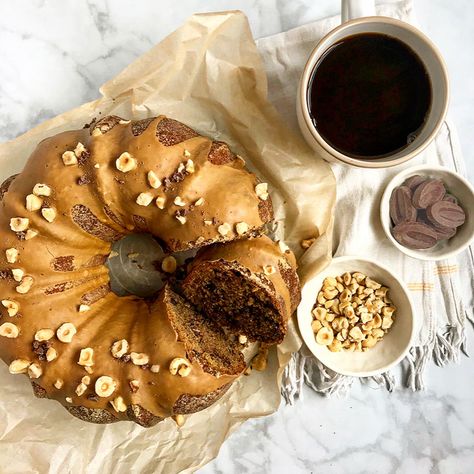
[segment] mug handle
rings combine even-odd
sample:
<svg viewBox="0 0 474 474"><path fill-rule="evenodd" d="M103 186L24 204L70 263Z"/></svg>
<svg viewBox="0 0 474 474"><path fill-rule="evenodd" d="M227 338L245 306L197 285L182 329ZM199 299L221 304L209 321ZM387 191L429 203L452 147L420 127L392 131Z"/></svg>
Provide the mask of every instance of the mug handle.
<svg viewBox="0 0 474 474"><path fill-rule="evenodd" d="M371 16L375 16L375 0L341 0L341 23L344 23L349 20L361 17Z"/></svg>

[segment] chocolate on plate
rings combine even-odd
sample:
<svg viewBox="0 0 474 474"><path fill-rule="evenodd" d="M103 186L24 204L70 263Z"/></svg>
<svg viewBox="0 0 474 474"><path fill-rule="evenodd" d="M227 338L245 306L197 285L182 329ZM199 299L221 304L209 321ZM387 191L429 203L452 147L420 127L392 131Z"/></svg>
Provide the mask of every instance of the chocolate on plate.
<svg viewBox="0 0 474 474"><path fill-rule="evenodd" d="M412 202L412 192L408 186L401 186L394 189L390 199L390 216L393 222L396 224L407 221L416 221L417 215L417 211Z"/></svg>
<svg viewBox="0 0 474 474"><path fill-rule="evenodd" d="M403 186L409 187L412 192L422 183L427 180L427 178L419 175L414 175L407 179L403 184Z"/></svg>
<svg viewBox="0 0 474 474"><path fill-rule="evenodd" d="M427 249L432 247L436 244L438 239L436 231L429 225L419 222L402 222L394 227L392 230L392 234L399 243L408 248L415 249Z"/></svg>
<svg viewBox="0 0 474 474"><path fill-rule="evenodd" d="M393 224L392 235L402 245L411 249L427 249L431 248L441 241L449 239L455 235L458 228L464 223L466 216L456 197L447 191L442 180L419 175L414 175L404 181L402 185L394 189L390 198L390 216Z"/></svg>
<svg viewBox="0 0 474 474"><path fill-rule="evenodd" d="M445 196L446 190L442 181L437 179L430 179L425 181L418 185L414 191L413 196L413 205L418 209L424 209L440 200Z"/></svg>
<svg viewBox="0 0 474 474"><path fill-rule="evenodd" d="M445 227L456 228L463 224L465 220L465 214L462 208L456 204L445 200L439 201L427 208L426 213L429 222L436 226L441 226Z"/></svg>
<svg viewBox="0 0 474 474"><path fill-rule="evenodd" d="M443 201L454 202L452 203L458 204L457 198L452 195L448 193L447 192L443 198Z"/></svg>

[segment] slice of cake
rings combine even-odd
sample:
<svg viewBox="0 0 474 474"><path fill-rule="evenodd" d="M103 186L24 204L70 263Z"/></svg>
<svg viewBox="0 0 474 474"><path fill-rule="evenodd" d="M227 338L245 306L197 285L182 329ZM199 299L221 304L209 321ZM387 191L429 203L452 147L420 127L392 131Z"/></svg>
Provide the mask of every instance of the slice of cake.
<svg viewBox="0 0 474 474"><path fill-rule="evenodd" d="M183 290L187 299L195 304L198 309L210 319L227 328L235 334L247 336L248 340L270 344L281 343L286 333L288 321L299 302L300 290L294 255L286 246L277 244L267 237L263 236L255 239L236 241L223 245L213 245L201 250L190 265L188 274L183 283Z"/></svg>

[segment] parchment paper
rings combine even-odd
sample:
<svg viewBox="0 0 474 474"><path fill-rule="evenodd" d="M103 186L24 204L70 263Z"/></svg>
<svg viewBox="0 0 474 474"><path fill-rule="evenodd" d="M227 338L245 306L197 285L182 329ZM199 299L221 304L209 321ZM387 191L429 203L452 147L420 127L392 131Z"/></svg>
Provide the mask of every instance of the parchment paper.
<svg viewBox="0 0 474 474"><path fill-rule="evenodd" d="M103 97L46 122L13 141L0 145L0 179L19 172L36 144L42 139L67 129L79 128L94 118L112 113L137 120L162 113L188 124L202 133L227 142L269 186L276 213L275 236L283 239L300 255L299 240L318 235L320 240L305 255L300 269L303 275L310 267L314 273L330 259L331 224L335 197L335 181L329 166L313 154L300 138L289 131L267 100L266 77L245 16L238 11L193 16L185 24L100 89ZM178 430L173 421L168 420L148 430L131 423L98 426L85 423L73 418L54 401L34 399L27 378L10 376L5 364L0 364L0 458L2 469L9 473L42 472L60 473L71 472L191 472L214 458L226 437L248 418L264 416L275 411L281 402L279 384L281 373L292 352L298 349L301 343L292 322L287 339L272 353L267 371L240 378L221 401L204 411L187 417L185 425Z"/></svg>

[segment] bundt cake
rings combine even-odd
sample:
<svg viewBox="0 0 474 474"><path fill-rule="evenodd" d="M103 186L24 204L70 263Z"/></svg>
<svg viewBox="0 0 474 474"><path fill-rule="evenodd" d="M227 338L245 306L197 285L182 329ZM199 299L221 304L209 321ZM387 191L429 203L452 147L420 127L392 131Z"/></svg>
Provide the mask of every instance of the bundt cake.
<svg viewBox="0 0 474 474"><path fill-rule="evenodd" d="M245 168L245 164L225 143L213 141L181 123L162 116L134 122L111 115L80 130L64 132L40 142L20 174L9 179L0 187L0 357L7 363L11 374L28 374L37 397L56 399L75 417L91 422L106 423L127 419L149 427L167 417L196 412L214 403L246 368L240 342L232 333L245 334L252 341L280 342L285 334L287 321L299 300L299 288L294 257L287 248L260 236L273 215L267 187ZM112 244L133 233L151 233L168 254L203 247L185 275L183 289L179 277L170 279L152 298L121 297L111 291L107 262Z"/></svg>

